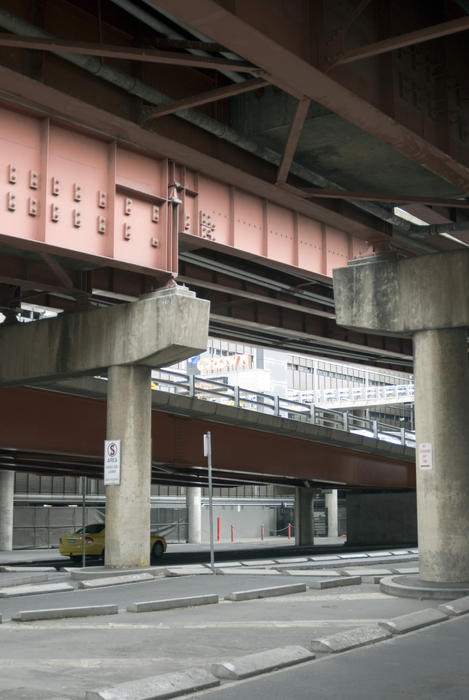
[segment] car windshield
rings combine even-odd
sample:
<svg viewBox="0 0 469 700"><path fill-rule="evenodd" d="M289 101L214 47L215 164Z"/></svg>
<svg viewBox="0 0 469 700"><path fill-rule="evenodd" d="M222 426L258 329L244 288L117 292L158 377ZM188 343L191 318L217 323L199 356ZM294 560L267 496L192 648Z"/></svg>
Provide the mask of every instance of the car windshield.
<svg viewBox="0 0 469 700"><path fill-rule="evenodd" d="M94 524L90 524L85 527L85 534L87 533L92 534L96 534L100 532L104 529L104 524L100 523L96 523ZM81 528L76 531L76 534L80 534L83 532L83 528Z"/></svg>

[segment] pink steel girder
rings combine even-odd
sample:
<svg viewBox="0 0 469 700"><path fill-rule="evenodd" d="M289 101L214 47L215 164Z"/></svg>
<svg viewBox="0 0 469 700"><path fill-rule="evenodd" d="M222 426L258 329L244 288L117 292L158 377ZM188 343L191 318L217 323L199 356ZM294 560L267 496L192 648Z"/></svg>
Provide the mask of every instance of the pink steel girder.
<svg viewBox="0 0 469 700"><path fill-rule="evenodd" d="M11 247L23 247L26 243L35 250L59 252L62 256L88 259L101 264L177 275L177 234L181 232L207 246L213 246L226 251L241 251L246 255L302 269L329 279L335 267L344 266L351 258L371 251L366 242L337 227L326 224L260 196L208 176L184 165L169 163L166 159L135 152L112 140L105 140L50 119L0 108L0 136L3 146L0 157L0 225L0 238ZM74 286L64 278L56 266L63 287Z"/></svg>

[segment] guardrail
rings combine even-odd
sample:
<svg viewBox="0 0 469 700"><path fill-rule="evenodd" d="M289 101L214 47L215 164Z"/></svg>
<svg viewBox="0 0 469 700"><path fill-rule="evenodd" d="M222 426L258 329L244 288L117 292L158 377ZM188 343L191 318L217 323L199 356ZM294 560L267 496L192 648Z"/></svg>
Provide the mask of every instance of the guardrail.
<svg viewBox="0 0 469 700"><path fill-rule="evenodd" d="M227 384L223 381L198 377L171 370L159 369L152 372L152 388L157 390L238 407L284 418L308 422L312 424L343 431L404 446L415 447L415 433L403 427L399 428L383 422L355 415L350 412L320 407L314 404L295 401L270 394Z"/></svg>
<svg viewBox="0 0 469 700"><path fill-rule="evenodd" d="M304 402L313 403L318 407L335 409L334 408L362 407L402 403L414 401L414 383L392 385L352 387L335 389L322 389L303 392L301 397Z"/></svg>

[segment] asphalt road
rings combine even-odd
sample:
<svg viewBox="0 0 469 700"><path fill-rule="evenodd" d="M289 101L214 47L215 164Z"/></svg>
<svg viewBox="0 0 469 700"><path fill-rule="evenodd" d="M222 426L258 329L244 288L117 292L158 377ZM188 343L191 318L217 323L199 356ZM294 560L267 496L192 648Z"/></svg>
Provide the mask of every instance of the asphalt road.
<svg viewBox="0 0 469 700"><path fill-rule="evenodd" d="M437 605L442 601L422 601L389 596L381 593L377 585L365 584L325 590L308 590L304 593L240 602L223 601L215 605L146 613L127 613L126 606L132 602L214 593L224 597L228 592L312 580L307 576L231 574L176 577L90 590L74 590L64 593L0 599L0 611L4 620L0 628L0 697L9 700L81 700L87 690L231 659L256 652L292 644L308 647L313 638ZM227 698L319 698L344 699L420 697L425 698L464 698L466 694L448 694L467 685L467 651L469 639L469 619L441 623L434 627L364 649L320 659L293 669L230 685L200 696ZM120 607L118 616L49 620L21 623L10 621L11 616L20 610L115 603ZM70 580L66 573L52 573L53 581ZM428 660L420 646L420 638L428 647ZM422 658L422 673L418 669Z"/></svg>

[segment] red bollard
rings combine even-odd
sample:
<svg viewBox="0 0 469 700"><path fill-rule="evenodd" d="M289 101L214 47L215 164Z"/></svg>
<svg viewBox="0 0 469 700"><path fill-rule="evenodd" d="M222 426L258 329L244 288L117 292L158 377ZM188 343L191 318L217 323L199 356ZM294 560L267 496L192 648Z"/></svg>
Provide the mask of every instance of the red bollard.
<svg viewBox="0 0 469 700"><path fill-rule="evenodd" d="M261 539L263 542L264 538L264 524L262 524L261 527Z"/></svg>
<svg viewBox="0 0 469 700"><path fill-rule="evenodd" d="M290 541L291 537L291 525L292 524L288 523L288 538Z"/></svg>
<svg viewBox="0 0 469 700"><path fill-rule="evenodd" d="M231 525L231 542L234 542L234 527L235 526Z"/></svg>
<svg viewBox="0 0 469 700"><path fill-rule="evenodd" d="M221 518L219 517L217 517L217 541L220 542L221 536Z"/></svg>

